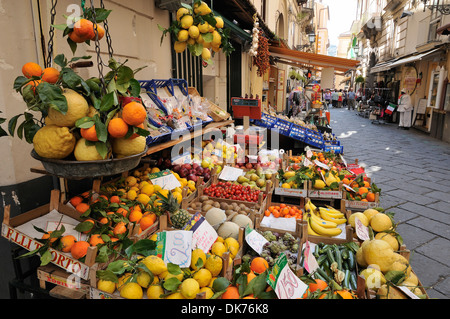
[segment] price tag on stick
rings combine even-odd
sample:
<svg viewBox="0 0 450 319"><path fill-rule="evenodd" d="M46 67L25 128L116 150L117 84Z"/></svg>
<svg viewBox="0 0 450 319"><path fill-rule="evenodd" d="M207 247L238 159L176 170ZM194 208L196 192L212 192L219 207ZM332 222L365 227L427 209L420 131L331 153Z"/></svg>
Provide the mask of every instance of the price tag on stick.
<svg viewBox="0 0 450 319"><path fill-rule="evenodd" d="M166 231L158 233L157 242L157 255L163 259L165 263L172 263L178 265L182 268L190 267L191 260L192 244L192 231L176 230L178 231Z"/></svg>
<svg viewBox="0 0 450 319"><path fill-rule="evenodd" d="M261 234L247 226L245 230L245 239L248 245L260 255L262 251L265 244L269 242Z"/></svg>
<svg viewBox="0 0 450 319"><path fill-rule="evenodd" d="M314 243L314 248L308 240L305 244L305 248L304 255L305 255L304 264L305 268L309 274L313 273L319 267L316 259L314 255L313 256L313 252L315 245Z"/></svg>
<svg viewBox="0 0 450 319"><path fill-rule="evenodd" d="M355 228L357 236L357 237L363 241L368 240L370 239L368 227L364 226L357 216L356 218L355 216Z"/></svg>

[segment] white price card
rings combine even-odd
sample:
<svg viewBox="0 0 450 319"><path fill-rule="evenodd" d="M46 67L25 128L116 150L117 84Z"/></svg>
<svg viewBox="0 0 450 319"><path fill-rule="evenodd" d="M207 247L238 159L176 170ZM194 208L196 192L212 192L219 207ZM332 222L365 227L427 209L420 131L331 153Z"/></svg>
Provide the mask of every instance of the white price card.
<svg viewBox="0 0 450 319"><path fill-rule="evenodd" d="M368 227L364 226L362 222L360 221L358 217L355 217L355 230L358 238L362 240L363 241L368 240L370 239Z"/></svg>
<svg viewBox="0 0 450 319"><path fill-rule="evenodd" d="M348 166L346 161L342 155L343 154L339 154L340 157L342 161L346 168Z"/></svg>
<svg viewBox="0 0 450 319"><path fill-rule="evenodd" d="M244 173L243 169L233 167L229 166L224 166L224 167L219 176L219 179L227 181L235 181L239 178L237 177L244 175Z"/></svg>
<svg viewBox="0 0 450 319"><path fill-rule="evenodd" d="M311 158L313 155L313 153L309 148L306 152L306 156L307 158Z"/></svg>
<svg viewBox="0 0 450 319"><path fill-rule="evenodd" d="M177 187L181 187L181 184L175 176L170 170L165 170L160 172L149 174L149 178L154 185L159 185L162 189L171 190L175 189Z"/></svg>
<svg viewBox="0 0 450 319"><path fill-rule="evenodd" d="M308 241L306 241L305 246L304 256L305 256L304 262L304 266L305 268L310 274L316 271L316 270L319 266L315 257L313 254L313 252L315 248L315 244Z"/></svg>
<svg viewBox="0 0 450 319"><path fill-rule="evenodd" d="M303 163L304 166L309 166L314 164L306 157L305 156Z"/></svg>
<svg viewBox="0 0 450 319"><path fill-rule="evenodd" d="M302 297L308 286L296 276L290 268L287 261L287 257L283 252L275 261L275 263L268 275L267 280L268 284L273 288L276 294L279 299L297 299Z"/></svg>
<svg viewBox="0 0 450 319"><path fill-rule="evenodd" d="M192 239L192 246L194 249L198 248L203 250L206 254L208 252L218 237L218 235L214 228L212 227L200 213L196 213L187 224L183 228L183 230L191 231L193 232Z"/></svg>
<svg viewBox="0 0 450 319"><path fill-rule="evenodd" d="M262 252L264 245L269 242L265 239L265 237L255 230L247 226L245 230L245 239L248 245L255 251L259 254Z"/></svg>
<svg viewBox="0 0 450 319"><path fill-rule="evenodd" d="M189 267L191 262L192 242L192 231L177 230L175 231L166 231L158 233L157 240L157 249L158 255L163 259L166 264L170 263L178 265L182 268Z"/></svg>
<svg viewBox="0 0 450 319"><path fill-rule="evenodd" d="M314 164L318 166L327 170L331 169L330 168L329 166L323 163L316 159L314 160Z"/></svg>

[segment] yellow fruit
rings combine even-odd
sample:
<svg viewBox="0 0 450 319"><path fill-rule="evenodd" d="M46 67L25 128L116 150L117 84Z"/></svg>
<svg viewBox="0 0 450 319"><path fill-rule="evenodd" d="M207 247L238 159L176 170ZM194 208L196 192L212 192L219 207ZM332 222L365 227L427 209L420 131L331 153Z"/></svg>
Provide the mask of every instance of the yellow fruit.
<svg viewBox="0 0 450 319"><path fill-rule="evenodd" d="M157 167L153 167L150 172L151 173L155 173L160 172L160 169ZM157 186L156 184L155 187Z"/></svg>
<svg viewBox="0 0 450 319"><path fill-rule="evenodd" d="M202 34L200 34L196 39L196 43L202 44L206 42L204 40Z"/></svg>
<svg viewBox="0 0 450 319"><path fill-rule="evenodd" d="M128 187L132 187L136 185L137 183L137 179L133 176L128 176L127 178L126 176L125 182Z"/></svg>
<svg viewBox="0 0 450 319"><path fill-rule="evenodd" d="M220 242L224 243L226 241L222 238L224 237L218 236L216 240L216 242Z"/></svg>
<svg viewBox="0 0 450 319"><path fill-rule="evenodd" d="M157 276L165 271L167 271L167 268L163 260L159 257L152 255L150 255L143 259L142 261L146 266L153 274Z"/></svg>
<svg viewBox="0 0 450 319"><path fill-rule="evenodd" d="M97 114L99 114L99 112L95 107L91 106L89 106L89 108L88 112L87 117L93 117Z"/></svg>
<svg viewBox="0 0 450 319"><path fill-rule="evenodd" d="M159 275L159 278L166 280L170 279L171 278L176 278L181 281L182 281L184 276L182 272L176 275L173 274L168 272L167 270Z"/></svg>
<svg viewBox="0 0 450 319"><path fill-rule="evenodd" d="M227 249L224 243L218 242L214 242L211 248L211 253L217 256L221 257L227 250Z"/></svg>
<svg viewBox="0 0 450 319"><path fill-rule="evenodd" d="M159 285L152 285L150 286L149 286L146 293L148 299L162 299L161 296L162 294L163 296L164 292L163 288Z"/></svg>
<svg viewBox="0 0 450 319"><path fill-rule="evenodd" d="M150 197L148 195L144 194L139 194L137 197L137 201L143 204L143 205L147 205L149 203L150 199Z"/></svg>
<svg viewBox="0 0 450 319"><path fill-rule="evenodd" d="M211 41L211 45L214 46L219 46L222 42L222 38L218 31L213 31L213 40Z"/></svg>
<svg viewBox="0 0 450 319"><path fill-rule="evenodd" d="M412 270L402 283L402 285L407 286L414 287L412 286L417 286L419 283L418 278Z"/></svg>
<svg viewBox="0 0 450 319"><path fill-rule="evenodd" d="M174 44L174 49L176 53L180 53L184 52L187 47L187 42L176 41Z"/></svg>
<svg viewBox="0 0 450 319"><path fill-rule="evenodd" d="M320 179L316 179L313 186L316 189L323 189L326 185L324 181Z"/></svg>
<svg viewBox="0 0 450 319"><path fill-rule="evenodd" d="M130 200L135 200L137 196L137 194L136 190L129 190L127 193L127 199Z"/></svg>
<svg viewBox="0 0 450 319"><path fill-rule="evenodd" d="M194 273L193 278L194 279L198 282L200 287L204 287L208 286L212 278L212 275L210 271L204 268L202 268L200 269Z"/></svg>
<svg viewBox="0 0 450 319"><path fill-rule="evenodd" d="M224 26L224 22L222 18L217 16L215 17L216 21L216 25L215 27L219 29L223 28Z"/></svg>
<svg viewBox="0 0 450 319"><path fill-rule="evenodd" d="M205 299L210 299L214 294L213 290L209 287L202 287L199 292L199 293L203 293L204 291L205 295Z"/></svg>
<svg viewBox="0 0 450 319"><path fill-rule="evenodd" d="M112 294L114 293L116 289L116 285L115 283L111 281L105 280L100 279L97 284L97 288L100 290L110 294Z"/></svg>
<svg viewBox="0 0 450 319"><path fill-rule="evenodd" d="M178 203L181 204L182 200L182 194L179 192L173 192L173 196L176 198Z"/></svg>
<svg viewBox="0 0 450 319"><path fill-rule="evenodd" d="M211 273L213 277L217 277L220 273L222 270L223 265L223 261L221 257L214 255L210 255L207 259L205 264L205 268L209 270Z"/></svg>
<svg viewBox="0 0 450 319"><path fill-rule="evenodd" d="M89 111L89 106L86 100L83 96L76 92L70 89L64 89L63 94L67 100L67 104L68 108L66 113L64 114L58 111L53 108L49 107L48 117L52 122L59 126L66 127L74 127L76 121L84 117L86 117Z"/></svg>
<svg viewBox="0 0 450 319"><path fill-rule="evenodd" d="M205 48L203 48L202 53L202 58L204 61L208 61L211 57L211 51L209 49Z"/></svg>
<svg viewBox="0 0 450 319"><path fill-rule="evenodd" d="M192 39L196 39L199 36L200 32L198 27L194 25L193 25L189 27L188 31L189 35Z"/></svg>
<svg viewBox="0 0 450 319"><path fill-rule="evenodd" d="M205 33L209 32L209 26L210 26L208 22L204 21L204 22L199 24L198 27L198 28L200 32L201 33Z"/></svg>
<svg viewBox="0 0 450 319"><path fill-rule="evenodd" d="M119 277L117 284L116 282L116 288L120 291L129 280L131 276L131 273L126 273Z"/></svg>
<svg viewBox="0 0 450 319"><path fill-rule="evenodd" d="M353 228L355 228L355 220L357 217L364 226L368 226L369 224L367 217L362 213L360 212L355 213L351 214L348 220L348 221Z"/></svg>
<svg viewBox="0 0 450 319"><path fill-rule="evenodd" d="M189 34L188 30L180 30L177 35L177 38L179 42L186 42L189 38Z"/></svg>
<svg viewBox="0 0 450 319"><path fill-rule="evenodd" d="M383 213L380 213L373 216L370 222L370 225L375 232L383 232L388 230L392 228L392 222L389 216Z"/></svg>
<svg viewBox="0 0 450 319"><path fill-rule="evenodd" d="M46 158L58 159L62 159L70 155L74 149L76 141L75 136L71 133L67 127L61 127L54 125L47 125L38 130L35 135L33 139L33 143L34 149L39 156Z"/></svg>
<svg viewBox="0 0 450 319"><path fill-rule="evenodd" d="M289 183L284 183L280 186L283 188L284 188L288 189L292 187L291 186Z"/></svg>
<svg viewBox="0 0 450 319"><path fill-rule="evenodd" d="M143 297L143 291L141 286L137 283L133 282L129 282L124 285L120 291L120 296L126 299L142 299Z"/></svg>
<svg viewBox="0 0 450 319"><path fill-rule="evenodd" d="M229 237L225 239L225 245L227 249L230 253L231 258L235 259L234 258L237 254L239 250L239 243L236 239L232 237Z"/></svg>
<svg viewBox="0 0 450 319"><path fill-rule="evenodd" d="M180 292L183 296L184 298L189 299L194 299L196 296L198 292L199 294L200 288L199 283L194 279L192 278L188 278L183 281L180 286Z"/></svg>
<svg viewBox="0 0 450 319"><path fill-rule="evenodd" d="M374 209L368 209L363 212L363 213L367 218L369 220L369 224L373 216L379 213L380 212Z"/></svg>
<svg viewBox="0 0 450 319"><path fill-rule="evenodd" d="M387 271L400 271L404 272L406 277L409 277L411 273L411 268L407 259L403 256L397 253L394 253L394 260L390 266L388 267Z"/></svg>
<svg viewBox="0 0 450 319"><path fill-rule="evenodd" d="M360 247L357 251L355 255L358 265L364 268L367 267L367 263L365 262L362 248Z"/></svg>
<svg viewBox="0 0 450 319"><path fill-rule="evenodd" d="M146 147L146 138L143 136L139 136L133 139L123 139L125 138L114 139L112 143L112 149L117 158L121 158L143 153Z"/></svg>
<svg viewBox="0 0 450 319"><path fill-rule="evenodd" d="M399 243L397 239L397 238L390 234L385 232L379 232L381 233L377 233L374 238L383 240L389 243L393 249L394 251L398 251L399 247Z"/></svg>
<svg viewBox="0 0 450 319"><path fill-rule="evenodd" d="M194 5L194 11L195 13L203 16L204 15L206 15L212 12L208 5L203 1L201 1L200 6L198 3Z"/></svg>
<svg viewBox="0 0 450 319"><path fill-rule="evenodd" d="M77 142L74 151L74 155L77 161L94 161L103 160L102 156L99 154L95 145L91 145L87 146L86 144L86 140L84 138L80 138Z"/></svg>
<svg viewBox="0 0 450 319"><path fill-rule="evenodd" d="M408 297L397 288L391 285L389 287L385 284L378 289L376 294L379 299L408 299Z"/></svg>
<svg viewBox="0 0 450 319"><path fill-rule="evenodd" d="M138 275L136 279L138 284L143 288L148 288L150 284L151 277L149 273L144 271L141 271Z"/></svg>
<svg viewBox="0 0 450 319"><path fill-rule="evenodd" d="M180 292L177 292L173 293L167 296L166 299L186 299Z"/></svg>
<svg viewBox="0 0 450 319"><path fill-rule="evenodd" d="M141 194L144 194L148 196L152 196L154 192L154 186L152 184L148 184L146 185L140 190Z"/></svg>
<svg viewBox="0 0 450 319"><path fill-rule="evenodd" d="M386 283L386 280L382 272L374 268L367 268L362 271L361 270L360 276L364 278L365 282L366 288L370 289L379 288L384 284Z"/></svg>
<svg viewBox="0 0 450 319"><path fill-rule="evenodd" d="M195 191L196 189L196 184L195 182L190 180L189 182L188 180L185 186L189 186L188 187L191 191Z"/></svg>
<svg viewBox="0 0 450 319"><path fill-rule="evenodd" d="M389 268L391 264L395 261L395 257L394 252L391 246L385 241L377 239L373 239L368 242L363 248L363 253L364 259L367 265L374 267L378 267L381 272L386 272Z"/></svg>
<svg viewBox="0 0 450 319"><path fill-rule="evenodd" d="M193 24L193 17L190 15L186 15L182 17L180 21L182 29L189 29Z"/></svg>
<svg viewBox="0 0 450 319"><path fill-rule="evenodd" d="M177 21L180 21L183 16L186 15L190 14L190 10L189 10L186 8L182 7L177 10Z"/></svg>
<svg viewBox="0 0 450 319"><path fill-rule="evenodd" d="M201 259L203 262L203 266L205 265L206 259L206 255L202 249L198 248L197 248L193 250L191 256L191 269L196 270L198 269L196 265L198 263L198 259Z"/></svg>

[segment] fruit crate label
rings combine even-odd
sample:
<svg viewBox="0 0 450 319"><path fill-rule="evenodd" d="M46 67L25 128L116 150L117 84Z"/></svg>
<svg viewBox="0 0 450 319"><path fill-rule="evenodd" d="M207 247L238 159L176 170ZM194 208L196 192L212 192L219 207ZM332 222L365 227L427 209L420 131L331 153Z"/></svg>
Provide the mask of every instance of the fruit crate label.
<svg viewBox="0 0 450 319"><path fill-rule="evenodd" d="M276 294L279 299L300 299L308 287L305 283L298 278L292 271L288 265L286 254L282 253L275 261L275 263L268 275L266 280L269 285L273 288Z"/></svg>
<svg viewBox="0 0 450 319"><path fill-rule="evenodd" d="M285 188L277 187L279 188L275 188L275 194L280 195L296 197L306 197L307 195L307 190L303 189L293 189Z"/></svg>
<svg viewBox="0 0 450 319"><path fill-rule="evenodd" d="M166 231L158 233L157 240L157 255L161 257L166 264L171 263L178 265L182 268L186 268L190 266L191 261L192 241L192 231L177 230L175 231Z"/></svg>
<svg viewBox="0 0 450 319"><path fill-rule="evenodd" d="M313 254L314 248L316 244L306 241L305 245L304 243L305 248L304 255L305 256L304 261L304 266L308 273L310 273L310 274L314 273L319 266L315 257Z"/></svg>
<svg viewBox="0 0 450 319"><path fill-rule="evenodd" d="M362 241L369 240L370 238L369 234L369 230L367 226L363 225L361 221L360 221L358 217L355 217L355 230L358 238L362 240Z"/></svg>
<svg viewBox="0 0 450 319"><path fill-rule="evenodd" d="M154 185L159 185L162 189L171 190L175 189L177 187L181 187L181 184L169 169L155 173L149 174L149 178Z"/></svg>
<svg viewBox="0 0 450 319"><path fill-rule="evenodd" d="M308 159L310 158L305 157L303 163L304 166L309 166L314 164Z"/></svg>
<svg viewBox="0 0 450 319"><path fill-rule="evenodd" d="M308 197L315 198L326 198L341 199L343 195L342 192L343 191L324 190L312 190L308 191Z"/></svg>
<svg viewBox="0 0 450 319"><path fill-rule="evenodd" d="M233 167L229 166L224 166L224 167L219 176L219 179L227 181L235 181L239 178L237 177L244 175L244 173L243 169Z"/></svg>
<svg viewBox="0 0 450 319"><path fill-rule="evenodd" d="M66 270L71 273L75 274L81 278L87 280L89 277L89 267L83 263L73 258L68 254L58 251L52 248L49 248L49 252L51 253L51 263ZM2 236L12 242L24 248L29 251L33 251L43 246L42 243L23 233L5 224L2 224Z"/></svg>
<svg viewBox="0 0 450 319"><path fill-rule="evenodd" d="M370 202L356 201L352 201L346 200L345 202L345 206L346 208L361 209L365 210L365 209L378 207L378 203L376 202Z"/></svg>
<svg viewBox="0 0 450 319"><path fill-rule="evenodd" d="M182 229L188 231L193 231L192 238L192 247L202 249L205 253L209 253L208 252L218 237L218 235L214 228L212 227L200 213L196 213L190 220Z"/></svg>
<svg viewBox="0 0 450 319"><path fill-rule="evenodd" d="M246 229L245 230L245 239L248 245L260 255L262 252L264 245L268 242L263 235L262 235L257 231L251 228L247 225Z"/></svg>
<svg viewBox="0 0 450 319"><path fill-rule="evenodd" d="M70 289L74 289L78 290L82 288L81 283L75 278L66 278L52 274L53 273L45 273L41 271L38 274L38 278L47 282L57 285L65 287Z"/></svg>
<svg viewBox="0 0 450 319"><path fill-rule="evenodd" d="M117 299L117 297L115 297L112 295L102 291L93 287L90 287L89 294L89 299L93 300L106 299Z"/></svg>
<svg viewBox="0 0 450 319"><path fill-rule="evenodd" d="M355 190L349 186L345 184L341 185L346 189L354 193L355 193Z"/></svg>
<svg viewBox="0 0 450 319"><path fill-rule="evenodd" d="M177 157L176 157L172 160L172 164L174 165L191 164L192 162L191 153L186 153L181 155Z"/></svg>

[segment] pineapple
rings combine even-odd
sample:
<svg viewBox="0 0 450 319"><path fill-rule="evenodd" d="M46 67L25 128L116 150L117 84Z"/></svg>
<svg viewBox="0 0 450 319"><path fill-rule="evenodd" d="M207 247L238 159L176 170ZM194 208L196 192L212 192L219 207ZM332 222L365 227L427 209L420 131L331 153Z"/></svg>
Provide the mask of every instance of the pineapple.
<svg viewBox="0 0 450 319"><path fill-rule="evenodd" d="M177 229L181 229L188 223L192 216L190 213L185 210L180 208L180 206L176 198L169 191L167 197L159 193L156 194L161 200L161 205L160 207L162 211L167 213L169 217L171 223L173 227Z"/></svg>

